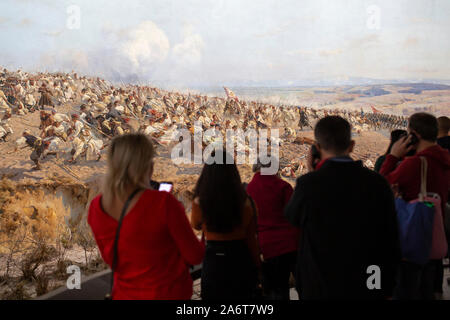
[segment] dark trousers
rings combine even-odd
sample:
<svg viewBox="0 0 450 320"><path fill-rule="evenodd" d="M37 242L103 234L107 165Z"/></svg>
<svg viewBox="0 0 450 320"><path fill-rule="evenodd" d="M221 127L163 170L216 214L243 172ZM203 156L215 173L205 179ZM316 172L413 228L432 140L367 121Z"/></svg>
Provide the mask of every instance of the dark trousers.
<svg viewBox="0 0 450 320"><path fill-rule="evenodd" d="M271 300L290 300L290 289L289 282L291 274L295 275L297 256L297 251L293 252L289 253L265 260L262 264L262 270L263 274L262 281L265 298Z"/></svg>
<svg viewBox="0 0 450 320"><path fill-rule="evenodd" d="M206 247L206 252L202 267L201 286L201 296L202 300L210 301L235 300L244 300L253 299L257 283L257 270L251 256L247 245L245 241L208 241Z"/></svg>
<svg viewBox="0 0 450 320"><path fill-rule="evenodd" d="M404 261L400 262L399 271L397 275L397 286L394 294L394 298L400 300L434 300L434 296L437 271L437 261L432 260L423 266Z"/></svg>

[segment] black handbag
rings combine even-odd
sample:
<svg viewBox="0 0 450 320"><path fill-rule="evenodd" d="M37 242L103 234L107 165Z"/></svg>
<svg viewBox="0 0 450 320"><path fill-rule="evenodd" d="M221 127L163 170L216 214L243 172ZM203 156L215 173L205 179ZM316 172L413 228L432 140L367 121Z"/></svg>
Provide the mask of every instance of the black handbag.
<svg viewBox="0 0 450 320"><path fill-rule="evenodd" d="M125 203L121 213L121 215L119 219L114 242L113 251L113 260L111 269L112 269L111 275L110 286L110 291L105 296L105 300L112 300L112 293L114 282L114 274L117 266L118 258L118 242L123 219L131 201L135 196L138 192L142 191L144 189L139 188L134 191L129 197Z"/></svg>

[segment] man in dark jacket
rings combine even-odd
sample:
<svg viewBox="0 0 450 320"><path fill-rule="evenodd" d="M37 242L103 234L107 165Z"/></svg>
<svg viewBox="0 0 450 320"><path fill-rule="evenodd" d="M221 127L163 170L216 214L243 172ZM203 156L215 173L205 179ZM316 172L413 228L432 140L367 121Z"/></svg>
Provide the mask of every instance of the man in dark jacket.
<svg viewBox="0 0 450 320"><path fill-rule="evenodd" d="M299 249L297 273L297 289L301 299L385 299L391 297L395 283L395 274L400 258L400 254L394 196L386 180L375 172L363 167L361 161L353 161L349 155L353 151L354 143L351 139L351 126L345 119L335 116L329 116L320 120L315 127L315 136L319 159L313 159L313 151L309 156L308 165L311 172L314 164L316 170L299 178L292 198L285 210L285 216L293 225L301 228L302 236Z"/></svg>

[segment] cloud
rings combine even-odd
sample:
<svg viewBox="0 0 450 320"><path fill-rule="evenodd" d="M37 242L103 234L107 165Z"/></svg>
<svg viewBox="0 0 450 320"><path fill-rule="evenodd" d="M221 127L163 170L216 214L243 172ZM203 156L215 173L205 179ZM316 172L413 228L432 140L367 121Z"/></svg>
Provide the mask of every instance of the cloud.
<svg viewBox="0 0 450 320"><path fill-rule="evenodd" d="M10 19L6 17L0 17L0 25L5 23L9 21Z"/></svg>
<svg viewBox="0 0 450 320"><path fill-rule="evenodd" d="M24 27L28 27L32 25L33 23L31 19L25 18L21 20L19 26Z"/></svg>
<svg viewBox="0 0 450 320"><path fill-rule="evenodd" d="M151 21L144 21L135 28L125 32L123 32L119 35L116 50L118 55L125 60L124 63L125 71L128 70L133 73L150 70L155 64L163 62L168 56L170 48L170 43L165 33L156 24Z"/></svg>
<svg viewBox="0 0 450 320"><path fill-rule="evenodd" d="M330 50L320 50L319 53L320 56L325 57L340 55L343 51L342 49L334 49Z"/></svg>
<svg viewBox="0 0 450 320"><path fill-rule="evenodd" d="M409 38L405 39L404 44L403 42L404 47L415 46L419 44L419 38L415 37L407 37Z"/></svg>
<svg viewBox="0 0 450 320"><path fill-rule="evenodd" d="M327 57L339 55L343 53L343 50L338 48L336 49L329 49L319 48L317 49L311 50L299 49L301 50L288 51L286 55L293 56L299 55L303 56L307 56L311 57L316 56Z"/></svg>
<svg viewBox="0 0 450 320"><path fill-rule="evenodd" d="M109 28L104 28L102 40L95 48L81 49L73 49L59 50L55 53L45 54L41 57L41 64L52 70L70 71L75 70L85 74L102 76L114 81L136 81L147 78L158 68L158 66L166 61L170 51L170 43L165 33L155 23L147 20L134 27L127 29L116 30ZM46 35L51 36L58 36L61 32L47 32Z"/></svg>
<svg viewBox="0 0 450 320"><path fill-rule="evenodd" d="M183 65L190 66L199 64L201 62L203 50L205 46L203 39L199 34L194 34L192 25L186 25L184 31L184 42L177 44L173 47L172 53L176 63Z"/></svg>
<svg viewBox="0 0 450 320"><path fill-rule="evenodd" d="M380 42L380 36L377 34L369 34L369 35L362 37L357 38L350 41L349 46L351 48L359 48L367 46L379 44Z"/></svg>
<svg viewBox="0 0 450 320"><path fill-rule="evenodd" d="M61 31L50 31L44 32L44 35L51 37L56 37L60 36L63 32L63 30L59 30Z"/></svg>
<svg viewBox="0 0 450 320"><path fill-rule="evenodd" d="M70 50L65 50L59 51L56 53L50 53L44 54L41 58L41 63L47 70L52 71L65 71L78 70L86 72L90 67L90 58L87 53L81 50Z"/></svg>
<svg viewBox="0 0 450 320"><path fill-rule="evenodd" d="M285 32L290 29L292 25L296 22L295 20L291 20L291 21L286 22L281 25L266 31L262 33L255 34L255 37L262 38L274 36L281 34ZM311 20L314 21L314 20L315 19Z"/></svg>
<svg viewBox="0 0 450 320"><path fill-rule="evenodd" d="M409 20L409 21L414 24L428 24L432 23L432 20L427 18L422 18L414 17Z"/></svg>

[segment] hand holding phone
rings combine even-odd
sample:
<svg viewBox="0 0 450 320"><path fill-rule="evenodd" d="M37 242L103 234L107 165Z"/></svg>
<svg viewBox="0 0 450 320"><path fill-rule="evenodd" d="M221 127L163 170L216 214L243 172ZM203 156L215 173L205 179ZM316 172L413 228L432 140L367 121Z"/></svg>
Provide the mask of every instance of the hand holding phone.
<svg viewBox="0 0 450 320"><path fill-rule="evenodd" d="M399 159L403 159L410 151L415 149L415 145L418 143L418 139L416 135L412 133L408 135L401 138L393 144L391 150L390 154L394 156Z"/></svg>
<svg viewBox="0 0 450 320"><path fill-rule="evenodd" d="M417 135L412 132L407 136L410 138L410 143L409 141L408 147L413 146L415 146L419 141L418 137L417 136Z"/></svg>

